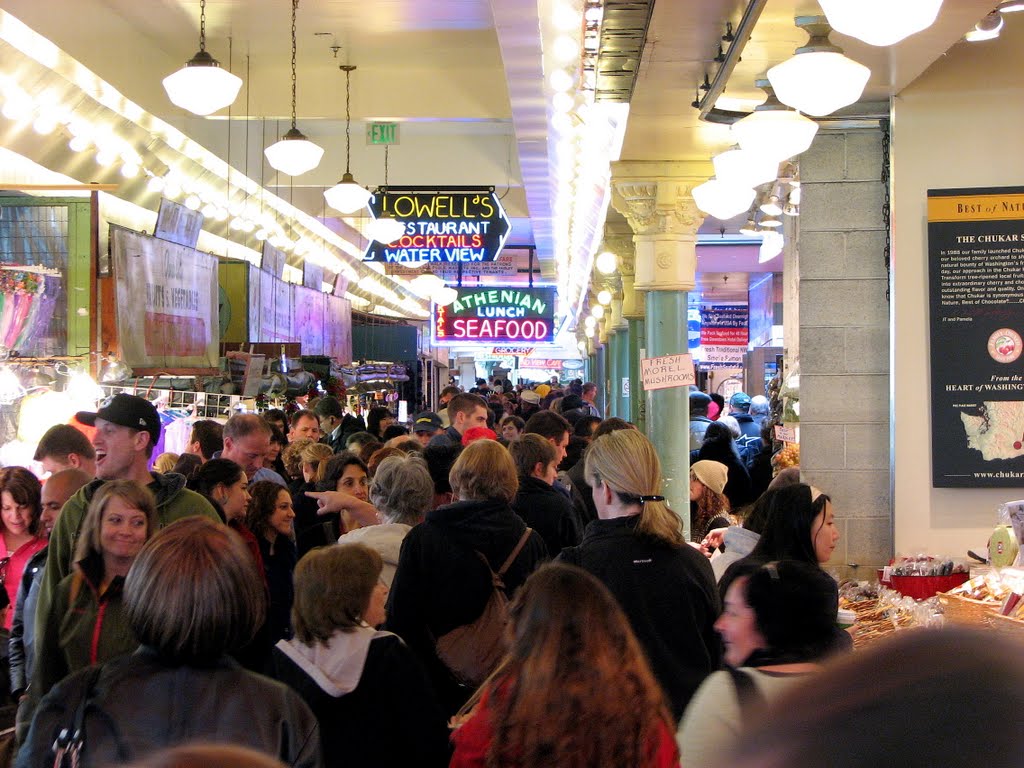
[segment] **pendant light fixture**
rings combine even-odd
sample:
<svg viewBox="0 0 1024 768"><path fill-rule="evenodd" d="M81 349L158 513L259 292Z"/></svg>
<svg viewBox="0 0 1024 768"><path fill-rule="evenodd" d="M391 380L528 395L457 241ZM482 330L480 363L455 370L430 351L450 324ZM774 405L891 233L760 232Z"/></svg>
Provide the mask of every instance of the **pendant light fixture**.
<svg viewBox="0 0 1024 768"><path fill-rule="evenodd" d="M809 115L824 116L855 102L860 98L870 76L870 69L844 56L841 48L831 43L828 36L832 29L824 16L802 16L796 18L796 25L808 33L810 38L807 44L797 49L793 57L769 69L767 74L779 101Z"/></svg>
<svg viewBox="0 0 1024 768"><path fill-rule="evenodd" d="M219 62L205 50L205 0L200 0L200 49L180 70L164 78L162 82L169 99L174 104L198 115L208 115L232 104L237 96L242 84L242 79L222 68Z"/></svg>
<svg viewBox="0 0 1024 768"><path fill-rule="evenodd" d="M344 214L352 214L366 205L371 197L371 193L356 182L350 171L350 157L351 141L350 130L351 124L350 101L350 80L351 72L357 68L353 65L340 65L339 68L346 74L346 169L341 180L334 186L324 192L324 197L330 206Z"/></svg>
<svg viewBox="0 0 1024 768"><path fill-rule="evenodd" d="M296 66L296 14L299 0L292 0L291 49L291 128L279 141L264 150L268 163L277 171L292 176L298 176L317 167L324 153L323 149L311 141L296 128L296 91L297 87Z"/></svg>
<svg viewBox="0 0 1024 768"><path fill-rule="evenodd" d="M942 4L942 0L901 0L897 3L890 0L819 0L820 5L832 28L836 31L858 39L873 46L890 46L933 25Z"/></svg>
<svg viewBox="0 0 1024 768"><path fill-rule="evenodd" d="M383 216L375 218L368 228L368 234L374 240L385 245L390 245L404 235L406 230L405 224L390 216ZM389 165L389 145L385 145L384 154L385 159L384 172L384 185L383 189L385 193L388 185Z"/></svg>
<svg viewBox="0 0 1024 768"><path fill-rule="evenodd" d="M778 175L778 161L772 158L739 148L735 148L719 154L712 159L716 178L745 187L755 187L775 180Z"/></svg>
<svg viewBox="0 0 1024 768"><path fill-rule="evenodd" d="M964 39L969 42L978 42L998 38L1004 22L1000 13L993 11L987 15L975 25L975 27L966 34Z"/></svg>
<svg viewBox="0 0 1024 768"><path fill-rule="evenodd" d="M692 189L691 194L698 208L705 213L721 220L727 220L747 210L753 201L756 193L752 188L746 187L713 178L708 181Z"/></svg>
<svg viewBox="0 0 1024 768"><path fill-rule="evenodd" d="M767 99L750 114L732 125L731 130L735 139L743 149L776 161L781 161L802 153L810 146L818 130L818 124L795 111L789 109L779 101L767 78L755 81L756 86L766 91Z"/></svg>

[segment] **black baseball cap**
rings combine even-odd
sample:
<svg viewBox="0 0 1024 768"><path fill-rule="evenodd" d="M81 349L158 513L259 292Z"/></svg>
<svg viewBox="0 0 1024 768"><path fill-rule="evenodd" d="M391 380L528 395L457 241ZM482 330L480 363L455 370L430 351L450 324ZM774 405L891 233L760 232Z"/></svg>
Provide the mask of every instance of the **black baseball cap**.
<svg viewBox="0 0 1024 768"><path fill-rule="evenodd" d="M443 429L443 424L439 416L435 412L426 411L416 414L414 421L413 428L413 432L434 432L439 429Z"/></svg>
<svg viewBox="0 0 1024 768"><path fill-rule="evenodd" d="M97 412L78 412L75 417L85 425L94 426L96 419L101 419L117 425L149 432L154 444L159 440L161 432L161 424L156 407L144 397L123 393L115 395L103 404Z"/></svg>

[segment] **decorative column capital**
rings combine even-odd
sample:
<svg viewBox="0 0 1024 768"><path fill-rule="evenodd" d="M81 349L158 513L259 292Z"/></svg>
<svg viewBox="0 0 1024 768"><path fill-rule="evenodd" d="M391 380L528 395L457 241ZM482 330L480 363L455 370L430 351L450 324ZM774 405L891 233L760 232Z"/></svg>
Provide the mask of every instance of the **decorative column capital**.
<svg viewBox="0 0 1024 768"><path fill-rule="evenodd" d="M612 163L612 205L625 217L635 235L674 234L695 234L705 215L696 207L691 194L693 187L705 182L713 172L712 164L705 162L673 162L622 161Z"/></svg>
<svg viewBox="0 0 1024 768"><path fill-rule="evenodd" d="M639 291L660 290L690 291L695 287L697 231L705 218L692 199L692 188L707 180L713 170L709 162L670 162L623 161L612 164L612 204L626 219L634 233L635 255L634 288Z"/></svg>

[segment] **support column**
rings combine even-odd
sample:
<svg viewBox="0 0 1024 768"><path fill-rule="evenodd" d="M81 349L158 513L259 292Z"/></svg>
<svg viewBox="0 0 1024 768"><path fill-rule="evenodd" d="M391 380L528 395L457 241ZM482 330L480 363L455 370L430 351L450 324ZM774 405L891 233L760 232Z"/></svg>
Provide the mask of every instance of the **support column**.
<svg viewBox="0 0 1024 768"><path fill-rule="evenodd" d="M683 162L627 162L612 164L613 186L612 205L626 217L634 233L635 255L634 290L646 292L645 311L646 357L687 353L687 292L694 289L696 273L696 232L703 218L689 194L693 187L705 181L712 171L709 163ZM685 532L689 538L689 490L688 387L675 387L645 393L647 433L657 451L662 464L664 493L670 505L682 518Z"/></svg>
<svg viewBox="0 0 1024 768"><path fill-rule="evenodd" d="M621 360L620 349L622 342L622 335L615 331L609 331L607 348L608 380L608 408L607 415L621 417L621 407L619 395L620 379L622 375L620 364Z"/></svg>
<svg viewBox="0 0 1024 768"><path fill-rule="evenodd" d="M595 366L593 380L598 386L597 399L598 407L605 416L609 416L610 400L608 396L607 346L599 343L595 345Z"/></svg>
<svg viewBox="0 0 1024 768"><path fill-rule="evenodd" d="M629 404L630 421L636 425L638 429L646 433L645 416L646 410L644 393L641 385L640 372L640 358L646 354L646 332L644 319L629 319L629 373L631 385L631 396Z"/></svg>

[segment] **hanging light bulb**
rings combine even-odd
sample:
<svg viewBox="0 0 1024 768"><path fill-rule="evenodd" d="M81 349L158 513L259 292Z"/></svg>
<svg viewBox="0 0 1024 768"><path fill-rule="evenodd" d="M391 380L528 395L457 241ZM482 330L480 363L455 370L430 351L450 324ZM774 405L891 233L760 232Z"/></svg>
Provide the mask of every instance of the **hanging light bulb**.
<svg viewBox="0 0 1024 768"><path fill-rule="evenodd" d="M860 99L870 75L868 68L844 56L841 48L831 43L828 38L831 28L824 16L803 16L796 19L796 25L806 31L810 38L807 44L797 49L794 56L768 70L768 77L780 101L800 111L815 116L825 116Z"/></svg>
<svg viewBox="0 0 1024 768"><path fill-rule="evenodd" d="M205 0L200 0L200 49L190 61L181 69L163 79L163 85L171 102L198 115L208 115L232 104L237 96L242 84L242 79L220 67L220 63L205 50Z"/></svg>
<svg viewBox="0 0 1024 768"><path fill-rule="evenodd" d="M0 405L11 405L18 399L24 396L26 392L15 372L6 363L0 364Z"/></svg>
<svg viewBox="0 0 1024 768"><path fill-rule="evenodd" d="M607 290L602 290L597 294L597 299L600 304L606 306L610 304L613 298L611 292Z"/></svg>
<svg viewBox="0 0 1024 768"><path fill-rule="evenodd" d="M874 46L889 46L931 26L935 20L943 0L902 0L895 2L888 0L819 0L819 4L833 29Z"/></svg>
<svg viewBox="0 0 1024 768"><path fill-rule="evenodd" d="M595 265L598 271L602 274L609 275L615 273L618 260L616 254L610 251L605 251L597 255Z"/></svg>
<svg viewBox="0 0 1024 768"><path fill-rule="evenodd" d="M372 239L388 246L403 236L406 231L405 224L388 215L381 215L372 222L369 227L369 232ZM389 151L390 145L386 144L384 152L384 193L386 193L389 175Z"/></svg>
<svg viewBox="0 0 1024 768"><path fill-rule="evenodd" d="M299 0L292 0L291 53L291 127L279 141L265 149L265 155L270 165L277 171L293 176L298 176L317 167L324 153L324 149L310 141L296 126L296 91L297 87L296 66L296 14Z"/></svg>
<svg viewBox="0 0 1024 768"><path fill-rule="evenodd" d="M759 264L772 260L782 252L784 244L784 238L782 234L776 231L772 230L763 233L763 239L759 249L759 256L758 260Z"/></svg>
<svg viewBox="0 0 1024 768"><path fill-rule="evenodd" d="M769 198L760 207L761 212L770 216L778 216L782 214L781 193L780 185L776 184L773 187Z"/></svg>
<svg viewBox="0 0 1024 768"><path fill-rule="evenodd" d="M965 35L964 39L969 42L976 42L993 39L998 37L1004 24L1001 14L996 12L990 13L977 23L974 28Z"/></svg>
<svg viewBox="0 0 1024 768"><path fill-rule="evenodd" d="M751 216L747 221L745 225L739 229L739 233L748 236L757 236L761 234L757 227L755 219Z"/></svg>
<svg viewBox="0 0 1024 768"><path fill-rule="evenodd" d="M756 86L766 91L767 97L764 103L755 108L754 112L733 124L730 129L741 148L778 161L784 160L804 152L811 144L818 130L818 124L795 111L786 108L776 97L770 82L766 78L755 81Z"/></svg>
<svg viewBox="0 0 1024 768"><path fill-rule="evenodd" d="M106 384L112 384L124 381L133 375L132 369L112 353L106 357L99 373L99 382Z"/></svg>
<svg viewBox="0 0 1024 768"><path fill-rule="evenodd" d="M603 318L605 314L605 308L599 304L591 307L591 315L595 318L599 320Z"/></svg>
<svg viewBox="0 0 1024 768"><path fill-rule="evenodd" d="M778 214L771 214L763 217L760 222L760 227L765 228L774 229L783 226Z"/></svg>
<svg viewBox="0 0 1024 768"><path fill-rule="evenodd" d="M439 306L447 306L453 303L458 299L459 295L458 291L452 287L445 286L434 293L432 297L433 303Z"/></svg>
<svg viewBox="0 0 1024 768"><path fill-rule="evenodd" d="M341 180L334 186L324 192L325 201L333 208L344 214L350 214L364 207L368 202L371 196L370 192L356 182L350 171L351 127L350 94L350 80L351 72L357 68L353 65L340 65L340 69L345 72L346 78L346 169Z"/></svg>
<svg viewBox="0 0 1024 768"><path fill-rule="evenodd" d="M725 182L716 178L712 179L694 188L691 192L693 198L699 209L709 215L721 220L729 219L741 213L749 208L755 196L755 191L751 188Z"/></svg>

